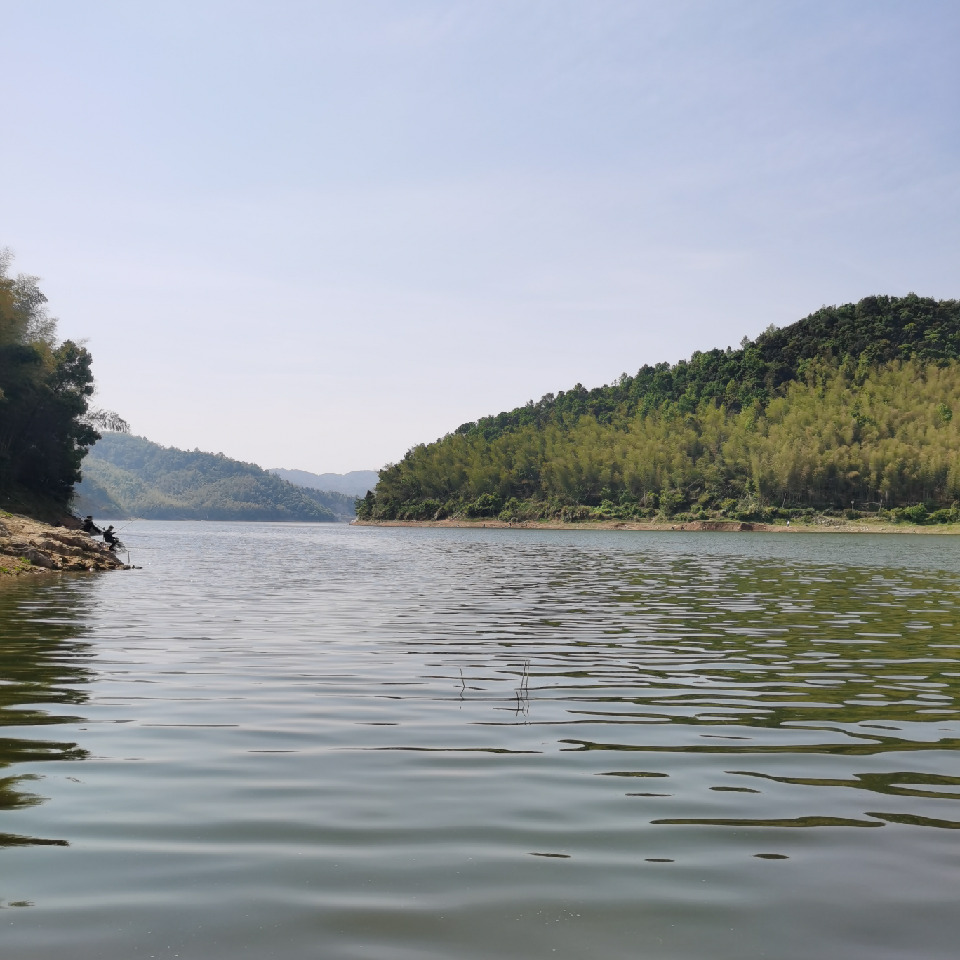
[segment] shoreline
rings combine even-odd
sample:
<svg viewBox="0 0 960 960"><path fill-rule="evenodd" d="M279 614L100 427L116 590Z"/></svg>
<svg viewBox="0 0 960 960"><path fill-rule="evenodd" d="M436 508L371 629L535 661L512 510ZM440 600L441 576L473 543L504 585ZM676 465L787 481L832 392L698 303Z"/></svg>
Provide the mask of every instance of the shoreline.
<svg viewBox="0 0 960 960"><path fill-rule="evenodd" d="M56 526L21 515L0 512L0 579L11 579L15 577L58 572L91 572L129 568L101 543L79 529L71 529L65 526Z"/></svg>
<svg viewBox="0 0 960 960"><path fill-rule="evenodd" d="M902 524L871 520L844 520L837 518L821 518L820 522L806 523L776 524L747 521L705 520L679 522L659 521L625 521L613 520L566 522L556 521L503 521L493 518L475 520L453 519L418 521L387 521L353 520L352 526L394 527L472 528L546 530L600 530L666 532L711 532L812 534L831 533L950 535L960 534L960 524L935 524L928 525Z"/></svg>

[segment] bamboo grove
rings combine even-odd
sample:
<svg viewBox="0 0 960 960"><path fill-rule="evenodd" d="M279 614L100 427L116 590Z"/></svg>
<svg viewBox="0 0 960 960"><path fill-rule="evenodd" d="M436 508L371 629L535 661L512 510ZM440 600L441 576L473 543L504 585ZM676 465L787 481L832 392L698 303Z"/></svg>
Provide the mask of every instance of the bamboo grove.
<svg viewBox="0 0 960 960"><path fill-rule="evenodd" d="M715 350L672 366L661 364L591 392L581 387L463 427L434 443L413 447L401 461L382 470L376 491L357 503L361 519L437 519L447 516L498 516L502 519L725 516L760 519L824 510L888 512L915 520L960 520L960 319L960 302L874 296L856 304L827 308L783 330L772 329L737 350Z"/></svg>

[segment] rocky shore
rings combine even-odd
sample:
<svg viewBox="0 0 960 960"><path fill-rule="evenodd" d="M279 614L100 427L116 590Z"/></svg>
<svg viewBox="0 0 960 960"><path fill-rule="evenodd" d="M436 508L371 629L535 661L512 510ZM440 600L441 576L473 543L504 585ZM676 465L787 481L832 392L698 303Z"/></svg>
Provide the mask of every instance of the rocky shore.
<svg viewBox="0 0 960 960"><path fill-rule="evenodd" d="M28 575L54 571L100 571L126 568L125 564L106 548L104 544L78 529L50 525L27 517L0 512L0 577Z"/></svg>

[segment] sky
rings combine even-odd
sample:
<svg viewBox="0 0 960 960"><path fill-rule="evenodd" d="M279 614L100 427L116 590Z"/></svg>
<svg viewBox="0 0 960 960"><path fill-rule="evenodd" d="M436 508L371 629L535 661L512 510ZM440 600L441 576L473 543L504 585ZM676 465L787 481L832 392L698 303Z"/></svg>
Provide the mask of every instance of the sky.
<svg viewBox="0 0 960 960"><path fill-rule="evenodd" d="M960 6L953 0L670 0L471 0L310 0L164 0L0 0L2 127L0 155L0 245L14 252L13 271L39 276L62 337L85 340L94 358L98 405L126 417L134 433L169 446L220 452L247 462L319 472L376 469L470 421L579 384L600 386L647 363L677 360L797 321L820 307L878 294L960 297Z"/></svg>

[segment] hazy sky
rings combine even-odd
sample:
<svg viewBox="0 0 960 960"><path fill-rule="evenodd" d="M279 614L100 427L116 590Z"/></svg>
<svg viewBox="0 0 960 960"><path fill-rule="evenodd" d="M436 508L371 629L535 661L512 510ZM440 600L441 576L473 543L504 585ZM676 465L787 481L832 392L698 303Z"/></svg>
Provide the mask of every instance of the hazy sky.
<svg viewBox="0 0 960 960"><path fill-rule="evenodd" d="M4 103L0 155L0 244L14 250L14 270L39 275L63 337L86 338L94 356L100 405L117 410L142 435L163 444L210 450L260 464L329 472L378 467L468 421L574 385L598 386L641 366L753 337L771 323L786 325L822 306L880 293L960 297L960 5L954 0L630 2L535 0L328 2L0 0Z"/></svg>

